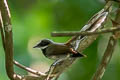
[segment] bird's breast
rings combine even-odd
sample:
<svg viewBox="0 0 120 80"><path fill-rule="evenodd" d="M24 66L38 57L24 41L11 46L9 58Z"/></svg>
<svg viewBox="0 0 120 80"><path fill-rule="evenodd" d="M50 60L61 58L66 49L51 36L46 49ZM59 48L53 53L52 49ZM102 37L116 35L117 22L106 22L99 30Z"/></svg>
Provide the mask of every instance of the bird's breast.
<svg viewBox="0 0 120 80"><path fill-rule="evenodd" d="M47 48L43 49L41 49L43 54L46 56L46 50Z"/></svg>

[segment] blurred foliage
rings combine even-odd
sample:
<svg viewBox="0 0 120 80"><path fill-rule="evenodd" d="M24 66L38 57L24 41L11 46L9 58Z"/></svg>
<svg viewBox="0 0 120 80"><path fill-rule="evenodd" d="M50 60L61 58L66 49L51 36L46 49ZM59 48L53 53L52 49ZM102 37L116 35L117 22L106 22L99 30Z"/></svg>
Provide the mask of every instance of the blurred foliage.
<svg viewBox="0 0 120 80"><path fill-rule="evenodd" d="M44 57L40 51L32 48L38 41L44 38L49 38L55 41L60 42L65 42L70 38L68 37L59 37L61 38L55 37L51 37L50 34L53 31L78 31L82 28L92 15L93 15L101 9L103 8L104 4L105 3L101 0L8 0L9 2L8 3L11 11L13 28L14 48L14 59L18 61L24 65L39 70L43 72L47 70L50 65L53 61L48 59ZM83 52L89 57L76 60L76 62L67 70L60 76L59 80L90 80L98 65L101 59L103 53L106 47L105 45L108 41L108 37L107 39L106 35L102 35L90 46ZM118 45L117 45L115 53L113 56L112 60L108 67L102 80L120 80L120 75L119 77L120 71L120 59L119 61L120 56L119 52L120 52L119 48L120 46ZM4 53L2 46L1 39L0 40L0 80L9 80L5 72ZM15 71L20 74L28 74L27 72L17 67L15 67Z"/></svg>

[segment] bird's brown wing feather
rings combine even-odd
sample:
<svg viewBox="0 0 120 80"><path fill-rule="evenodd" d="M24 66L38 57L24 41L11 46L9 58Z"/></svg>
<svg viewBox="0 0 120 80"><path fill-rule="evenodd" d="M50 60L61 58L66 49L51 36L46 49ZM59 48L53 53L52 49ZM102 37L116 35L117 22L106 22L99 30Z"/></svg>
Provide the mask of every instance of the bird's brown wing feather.
<svg viewBox="0 0 120 80"><path fill-rule="evenodd" d="M50 47L46 50L50 52L48 52L49 54L50 55L64 55L70 53L70 48L67 46L63 44L56 44L52 45L53 44L49 45Z"/></svg>

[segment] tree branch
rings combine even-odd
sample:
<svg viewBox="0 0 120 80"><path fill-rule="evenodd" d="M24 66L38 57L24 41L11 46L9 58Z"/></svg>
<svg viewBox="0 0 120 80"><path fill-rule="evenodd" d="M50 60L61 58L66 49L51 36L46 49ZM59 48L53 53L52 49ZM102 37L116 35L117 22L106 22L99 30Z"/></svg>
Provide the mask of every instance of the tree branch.
<svg viewBox="0 0 120 80"><path fill-rule="evenodd" d="M40 76L45 76L47 75L41 72L36 71L32 69L21 64L16 61L13 61L14 64L20 68L25 70L33 74Z"/></svg>
<svg viewBox="0 0 120 80"><path fill-rule="evenodd" d="M93 32L104 27L101 25L106 22L107 15L108 15L109 10L110 6L111 8L112 2L108 2L105 6L104 9L103 9L93 16L89 21L81 30L82 31L89 31ZM73 45L74 49L75 49L80 52L81 52L86 48L96 39L98 35L86 36L77 36L79 35L75 36L65 44L69 44L69 43ZM54 69L51 70L53 71L50 71L51 69L48 71L52 73L50 74L56 75L57 79L59 75L67 68L71 65L72 65L72 63L77 59L73 58L66 58L66 60L64 60L55 65ZM51 77L50 79L52 79Z"/></svg>
<svg viewBox="0 0 120 80"><path fill-rule="evenodd" d="M113 27L114 27L118 28L120 25L120 2L119 4L119 8L117 9L117 13L115 19L113 23ZM115 34L115 38L117 39L120 38L120 31L117 31L113 34Z"/></svg>
<svg viewBox="0 0 120 80"><path fill-rule="evenodd" d="M116 31L120 31L120 27L113 27L111 28L106 29L104 28L105 29L100 29L96 31L93 32L89 31L84 31L78 32L80 31L75 31L67 32L69 31L61 32L54 32L51 34L53 38L54 37L59 37L72 36L78 35L79 36L83 36L88 35L86 36L95 35L107 33L113 32L112 33Z"/></svg>
<svg viewBox="0 0 120 80"><path fill-rule="evenodd" d="M5 51L5 36L3 30L3 24L2 20L1 11L0 12L0 30L2 39L2 43L4 51Z"/></svg>
<svg viewBox="0 0 120 80"><path fill-rule="evenodd" d="M2 40L3 47L5 52L5 61L7 62L5 62L7 74L10 79L13 80L23 80L21 79L28 80L32 80L36 78L41 79L45 78L45 74L40 72L38 72L29 68L25 67L26 66L21 65L15 61L14 63L18 66L28 71L29 72L30 72L37 75L41 76L43 77L28 76L21 76L17 74L14 73L13 64L13 43L12 32L12 28L10 14L8 7L7 2L6 0L0 0L0 28Z"/></svg>
<svg viewBox="0 0 120 80"><path fill-rule="evenodd" d="M12 32L12 28L11 24L10 15L8 7L7 2L6 0L0 0L0 9L3 22L5 37L5 39L3 36L3 38L5 42L3 42L3 45L5 43L5 47L4 45L5 49L4 48L5 52L5 62L7 74L9 78L13 80L14 78L13 74L14 76L13 62L12 64L13 58L13 47Z"/></svg>
<svg viewBox="0 0 120 80"><path fill-rule="evenodd" d="M119 36L120 32L120 31L116 31L115 33L114 31L114 35L110 37L107 48L102 59L100 64L96 72L93 77L93 80L101 80L103 76L107 66L108 65L110 61L115 48L116 43L118 38L120 38L120 34ZM120 6L119 6L116 16L115 20L115 24L113 21L113 27L114 27L118 28L120 25L119 26L120 20L120 8L119 10L120 7ZM116 23L117 23L117 24L116 25Z"/></svg>
<svg viewBox="0 0 120 80"><path fill-rule="evenodd" d="M112 55L114 51L117 40L113 38L115 37L111 36L109 40L108 45L103 57L99 67L98 68L95 74L94 75L92 80L101 80L101 79L103 76L107 66L111 59Z"/></svg>

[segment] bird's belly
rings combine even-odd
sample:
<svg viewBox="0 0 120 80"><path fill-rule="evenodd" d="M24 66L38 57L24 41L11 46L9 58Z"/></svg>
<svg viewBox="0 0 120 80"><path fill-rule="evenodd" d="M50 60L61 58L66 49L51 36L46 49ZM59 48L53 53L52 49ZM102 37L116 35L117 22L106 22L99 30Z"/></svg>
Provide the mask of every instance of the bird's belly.
<svg viewBox="0 0 120 80"><path fill-rule="evenodd" d="M69 54L65 54L67 55L49 55L48 58L55 60L62 59L63 57L63 59L68 57Z"/></svg>

